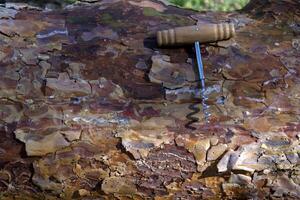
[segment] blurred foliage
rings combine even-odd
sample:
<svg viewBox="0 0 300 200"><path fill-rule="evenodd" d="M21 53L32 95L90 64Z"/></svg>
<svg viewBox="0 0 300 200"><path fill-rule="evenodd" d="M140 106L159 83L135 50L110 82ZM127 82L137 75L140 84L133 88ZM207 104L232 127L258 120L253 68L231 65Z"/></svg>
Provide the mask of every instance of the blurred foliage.
<svg viewBox="0 0 300 200"><path fill-rule="evenodd" d="M204 10L223 11L229 11L238 10L244 7L249 1L250 0L169 0L170 2L180 6L182 7L195 9L196 10Z"/></svg>
<svg viewBox="0 0 300 200"><path fill-rule="evenodd" d="M5 2L15 2L28 3L32 5L37 6L43 7L47 4L53 4L57 6L57 7L61 7L63 5L71 4L76 2L78 0L8 0ZM0 1L1 3L1 0Z"/></svg>

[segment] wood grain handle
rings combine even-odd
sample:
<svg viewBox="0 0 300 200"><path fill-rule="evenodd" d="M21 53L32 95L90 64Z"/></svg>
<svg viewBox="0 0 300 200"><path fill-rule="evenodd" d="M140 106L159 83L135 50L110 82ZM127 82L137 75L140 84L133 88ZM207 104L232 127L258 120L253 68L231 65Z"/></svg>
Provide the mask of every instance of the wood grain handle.
<svg viewBox="0 0 300 200"><path fill-rule="evenodd" d="M176 46L192 44L196 41L198 41L201 43L215 42L221 40L226 40L234 36L235 34L235 29L233 24L231 23L221 23L219 24L206 24L194 26L178 27L177 28L160 31L157 32L157 42L160 47L165 46Z"/></svg>

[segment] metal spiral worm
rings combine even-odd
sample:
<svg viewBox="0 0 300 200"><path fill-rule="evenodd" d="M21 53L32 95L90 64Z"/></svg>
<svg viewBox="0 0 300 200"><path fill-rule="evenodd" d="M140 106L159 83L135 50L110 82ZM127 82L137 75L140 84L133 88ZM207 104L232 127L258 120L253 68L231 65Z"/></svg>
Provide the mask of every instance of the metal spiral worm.
<svg viewBox="0 0 300 200"><path fill-rule="evenodd" d="M199 75L199 79L201 83L201 90L200 97L203 111L204 115L205 122L208 123L211 115L209 111L209 105L205 104L208 99L208 97L206 93L205 81L203 65L201 57L200 45L198 41L196 42L195 43L195 47L197 62L198 69ZM191 125L199 121L199 120L195 115L200 112L199 105L198 101L197 103L190 105L189 108L194 111L186 116L191 121L186 124L186 127L194 130L197 129Z"/></svg>
<svg viewBox="0 0 300 200"><path fill-rule="evenodd" d="M189 107L189 109L193 111L186 116L186 118L190 121L184 126L189 129L196 130L196 128L192 126L193 124L198 122L199 120L200 119L194 116L201 111L199 107L199 104L201 104L201 99L197 99L197 102L193 104L192 103Z"/></svg>
<svg viewBox="0 0 300 200"><path fill-rule="evenodd" d="M201 93L202 101L202 105L204 114L204 118L207 124L208 123L210 122L210 118L211 114L209 111L210 106L206 104L206 102L208 99L207 94L206 96L205 91L202 91Z"/></svg>

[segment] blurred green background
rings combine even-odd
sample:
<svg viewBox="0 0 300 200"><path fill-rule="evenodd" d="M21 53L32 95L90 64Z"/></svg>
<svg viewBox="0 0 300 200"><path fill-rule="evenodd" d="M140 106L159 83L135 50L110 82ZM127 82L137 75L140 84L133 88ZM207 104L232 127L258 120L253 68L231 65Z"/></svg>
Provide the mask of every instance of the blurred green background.
<svg viewBox="0 0 300 200"><path fill-rule="evenodd" d="M229 11L238 10L244 7L250 0L166 0L168 1L179 6L186 8L191 8L197 10L203 10L222 11ZM74 3L78 0L7 0L7 2L26 2L39 6L43 7L47 4L52 4L57 6L58 8L68 4Z"/></svg>
<svg viewBox="0 0 300 200"><path fill-rule="evenodd" d="M182 7L191 8L197 10L204 10L223 11L229 11L238 10L244 7L249 1L250 0L167 0L169 1L172 3L173 3Z"/></svg>

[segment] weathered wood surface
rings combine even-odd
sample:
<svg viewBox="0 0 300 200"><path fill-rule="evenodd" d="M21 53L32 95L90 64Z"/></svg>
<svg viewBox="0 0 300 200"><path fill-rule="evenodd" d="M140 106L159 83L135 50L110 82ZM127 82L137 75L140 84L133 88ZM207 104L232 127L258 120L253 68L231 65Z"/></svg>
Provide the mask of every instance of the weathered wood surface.
<svg viewBox="0 0 300 200"><path fill-rule="evenodd" d="M24 6L1 7L0 19L0 168L0 199L109 199L291 199L300 199L299 137L300 91L300 8L299 1L252 1L241 13L199 13L166 5L162 2L151 0L136 1L130 0L103 1L73 5L57 11L46 11ZM208 101L212 115L210 124L204 124L202 111L194 115L201 120L191 125L197 130L186 128L193 111L191 105L202 107L197 101L198 85L192 64L193 54L192 47L165 49L158 49L153 37L158 30L197 23L230 21L236 24L237 36L232 40L203 46L203 56L208 87Z"/></svg>

